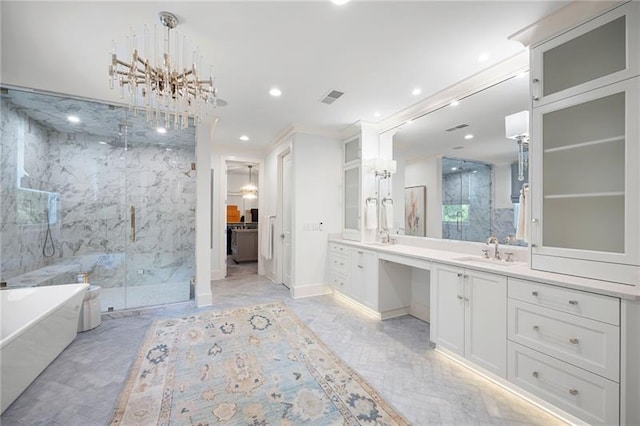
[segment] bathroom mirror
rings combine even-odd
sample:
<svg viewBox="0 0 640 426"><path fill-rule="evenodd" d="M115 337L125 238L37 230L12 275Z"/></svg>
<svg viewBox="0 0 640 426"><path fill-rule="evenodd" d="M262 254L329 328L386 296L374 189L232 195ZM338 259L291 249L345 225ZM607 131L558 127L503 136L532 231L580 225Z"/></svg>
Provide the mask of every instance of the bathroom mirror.
<svg viewBox="0 0 640 426"><path fill-rule="evenodd" d="M393 129L393 152L398 164L398 171L393 177L393 193L401 197L407 187L426 186L426 237L483 242L491 235L496 235L502 243L508 238L513 245L519 205L518 196L521 186L528 180L512 182L514 166L517 174L517 142L505 137L505 116L530 108L527 73L507 79L459 100L457 104L447 105ZM394 214L398 218L394 232L404 233L404 201L398 198ZM525 242L514 243L521 245Z"/></svg>

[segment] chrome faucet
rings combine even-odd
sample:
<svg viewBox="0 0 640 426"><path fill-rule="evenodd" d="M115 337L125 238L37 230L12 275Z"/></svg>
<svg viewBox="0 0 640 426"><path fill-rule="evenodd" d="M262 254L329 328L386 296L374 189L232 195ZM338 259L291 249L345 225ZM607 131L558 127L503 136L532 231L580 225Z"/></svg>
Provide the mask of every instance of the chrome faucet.
<svg viewBox="0 0 640 426"><path fill-rule="evenodd" d="M390 235L388 230L382 230L380 231L381 237L381 242L384 244L386 244L390 242Z"/></svg>
<svg viewBox="0 0 640 426"><path fill-rule="evenodd" d="M487 239L486 243L487 245L491 244L495 244L494 253L494 259L499 260L501 260L501 256L499 250L499 241L495 236L491 236Z"/></svg>

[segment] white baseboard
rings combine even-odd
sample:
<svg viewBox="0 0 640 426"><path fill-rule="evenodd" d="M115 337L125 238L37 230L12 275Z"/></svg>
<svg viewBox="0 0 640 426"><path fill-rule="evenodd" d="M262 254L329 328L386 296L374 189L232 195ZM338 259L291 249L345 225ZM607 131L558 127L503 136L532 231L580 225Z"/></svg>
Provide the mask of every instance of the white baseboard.
<svg viewBox="0 0 640 426"><path fill-rule="evenodd" d="M331 288L323 283L315 284L300 286L296 286L291 288L290 290L292 298L296 299L331 294Z"/></svg>
<svg viewBox="0 0 640 426"><path fill-rule="evenodd" d="M226 276L226 270L222 270L218 269L219 270L211 270L210 273L210 277L211 281L220 280L225 278Z"/></svg>
<svg viewBox="0 0 640 426"><path fill-rule="evenodd" d="M421 320L426 322L430 322L430 306L415 302L412 302L409 309L409 314Z"/></svg>

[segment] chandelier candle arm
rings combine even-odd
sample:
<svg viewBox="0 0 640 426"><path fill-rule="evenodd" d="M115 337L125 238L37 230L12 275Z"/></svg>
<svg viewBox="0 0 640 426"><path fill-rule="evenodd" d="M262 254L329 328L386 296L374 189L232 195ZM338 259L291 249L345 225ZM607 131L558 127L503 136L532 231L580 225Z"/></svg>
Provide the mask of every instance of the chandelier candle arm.
<svg viewBox="0 0 640 426"><path fill-rule="evenodd" d="M202 59L197 49L193 51L192 60L188 65L186 38L183 38L183 47L180 46L179 37L176 33L173 50L171 44L171 30L178 26L179 21L176 16L168 12L160 12L160 22L166 29L166 37L163 35L163 52L159 50L160 43L157 26L154 30L154 34L152 62L148 57L151 53L150 29L145 25L144 32L144 50L141 55L137 48L137 39L133 31L127 38L132 61L128 62L118 57L115 40L113 43L109 68L110 88L114 89L119 86L121 98L125 99L125 86L127 87L129 108L136 114L139 107L145 108L147 122L158 125L162 122L167 129L172 121L173 129L188 128L189 118L193 117L194 124L198 124L201 120L205 105L211 104L216 107L217 92L213 82L213 76L211 71L208 79L198 75Z"/></svg>

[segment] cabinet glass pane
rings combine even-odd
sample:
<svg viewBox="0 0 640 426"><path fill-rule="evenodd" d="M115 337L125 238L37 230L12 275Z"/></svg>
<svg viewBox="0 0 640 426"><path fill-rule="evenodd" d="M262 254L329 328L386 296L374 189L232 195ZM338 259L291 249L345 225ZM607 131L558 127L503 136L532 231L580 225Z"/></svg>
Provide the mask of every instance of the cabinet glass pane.
<svg viewBox="0 0 640 426"><path fill-rule="evenodd" d="M570 107L546 113L542 116L543 150L543 246L620 253L624 253L625 208L625 93L621 92Z"/></svg>
<svg viewBox="0 0 640 426"><path fill-rule="evenodd" d="M359 217L359 167L354 167L344 171L344 229L358 229Z"/></svg>
<svg viewBox="0 0 640 426"><path fill-rule="evenodd" d="M543 92L546 96L625 69L626 65L626 20L623 16L543 53Z"/></svg>
<svg viewBox="0 0 640 426"><path fill-rule="evenodd" d="M543 206L543 246L607 252L623 253L625 240L624 229L624 196L604 196L602 197L592 197L545 199Z"/></svg>
<svg viewBox="0 0 640 426"><path fill-rule="evenodd" d="M360 159L360 140L361 139L357 138L345 143L344 154L344 163L348 163Z"/></svg>
<svg viewBox="0 0 640 426"><path fill-rule="evenodd" d="M545 153L551 149L572 147L572 146L606 139L623 137L625 133L625 92L615 94L563 109L544 114L543 119L543 140Z"/></svg>
<svg viewBox="0 0 640 426"><path fill-rule="evenodd" d="M597 193L610 192L624 192L625 184L624 168L625 148L624 139L620 138L608 143L604 143L545 153L543 158L544 170L543 177L544 195Z"/></svg>

